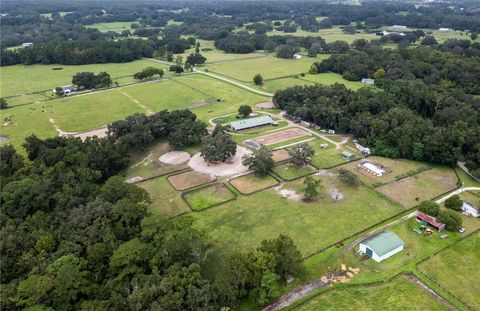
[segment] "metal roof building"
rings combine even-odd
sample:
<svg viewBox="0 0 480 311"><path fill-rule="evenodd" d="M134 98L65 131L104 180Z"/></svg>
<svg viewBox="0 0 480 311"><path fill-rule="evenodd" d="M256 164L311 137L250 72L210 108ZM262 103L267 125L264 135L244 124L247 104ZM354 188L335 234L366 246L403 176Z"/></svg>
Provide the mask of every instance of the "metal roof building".
<svg viewBox="0 0 480 311"><path fill-rule="evenodd" d="M260 116L258 117L250 118L242 120L230 122L228 125L233 129L236 131L266 125L272 124L273 125L278 125L278 122L274 121L270 116Z"/></svg>
<svg viewBox="0 0 480 311"><path fill-rule="evenodd" d="M360 251L362 252L376 261L380 262L403 250L404 246L404 242L394 233L385 231L378 234L363 241L359 243Z"/></svg>

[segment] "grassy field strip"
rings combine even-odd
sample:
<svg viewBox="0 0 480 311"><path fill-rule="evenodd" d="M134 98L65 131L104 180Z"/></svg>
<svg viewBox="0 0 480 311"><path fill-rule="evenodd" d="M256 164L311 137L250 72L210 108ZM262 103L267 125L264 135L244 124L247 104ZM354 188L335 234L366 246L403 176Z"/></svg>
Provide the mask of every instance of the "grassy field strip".
<svg viewBox="0 0 480 311"><path fill-rule="evenodd" d="M130 95L120 90L118 90L119 92L127 97L133 102L146 111L147 115L151 115L154 113L150 109L143 105L136 99Z"/></svg>
<svg viewBox="0 0 480 311"><path fill-rule="evenodd" d="M286 148L299 144L309 142L317 139L315 138L310 138L308 139L302 140L287 144L288 145L281 145L283 143L278 143L270 145L271 146L273 146L280 145L282 146L277 147L273 147L274 150ZM289 141L288 139L287 142Z"/></svg>

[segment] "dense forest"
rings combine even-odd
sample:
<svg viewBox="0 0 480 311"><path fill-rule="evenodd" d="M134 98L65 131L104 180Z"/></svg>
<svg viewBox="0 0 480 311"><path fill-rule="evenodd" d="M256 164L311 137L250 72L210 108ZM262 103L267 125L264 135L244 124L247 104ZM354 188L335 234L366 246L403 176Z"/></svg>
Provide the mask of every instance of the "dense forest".
<svg viewBox="0 0 480 311"><path fill-rule="evenodd" d="M143 188L125 183L118 173L128 165L131 152L145 147L159 139L167 139L182 147L197 144L207 133L205 124L196 120L196 116L189 111L163 111L151 116L135 115L111 124L108 138L90 138L83 142L78 138L59 137L43 140L33 136L27 138L24 145L28 158L28 162L9 145L0 147L1 184L0 251L2 255L0 309L5 310L121 310L218 310L222 307L235 307L242 298L250 298L261 306L278 294L279 286L290 276L297 276L302 270L302 257L290 238L281 234L276 239L260 241L256 250L245 253L234 253L215 261L216 268L212 270L211 254L213 245L207 234L197 228L191 217L181 217L172 221L159 216L148 215L146 208L150 198Z"/></svg>

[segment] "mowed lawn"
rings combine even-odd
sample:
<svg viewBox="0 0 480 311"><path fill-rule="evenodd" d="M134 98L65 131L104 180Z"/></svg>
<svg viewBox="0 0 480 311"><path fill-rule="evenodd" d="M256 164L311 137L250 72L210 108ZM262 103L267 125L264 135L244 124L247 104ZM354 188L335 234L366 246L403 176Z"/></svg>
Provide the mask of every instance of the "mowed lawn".
<svg viewBox="0 0 480 311"><path fill-rule="evenodd" d="M376 88L372 86L368 86L364 84L359 81L350 81L343 79L342 75L335 73L330 72L326 73L322 73L313 75L311 74L306 74L305 77L299 79L309 81L311 82L326 85L331 85L336 83L343 84L349 89L353 90L357 90L363 87Z"/></svg>
<svg viewBox="0 0 480 311"><path fill-rule="evenodd" d="M219 247L228 250L247 250L258 246L259 237L266 239L273 238L283 233L289 235L299 248L303 255L308 255L321 248L329 245L362 229L378 222L403 210L399 205L385 199L371 188L363 187L353 188L339 181L337 176L316 176L321 182L322 186L319 197L313 202L309 203L287 199L283 198L275 189L261 191L248 196L240 196L235 200L220 206L200 212L195 214L198 226L207 230ZM303 179L283 185L283 189L298 191L303 187ZM333 188L344 194L344 200L335 202L331 199L330 192Z"/></svg>
<svg viewBox="0 0 480 311"><path fill-rule="evenodd" d="M373 34L364 33L362 32L354 34L348 34L344 33L342 29L338 25L328 29L321 29L317 32L313 32L305 31L299 28L298 27L297 32L292 33L288 33L288 35L303 37L309 36L320 37L324 39L328 43L339 40L344 41L350 44L357 39L365 39L370 40L375 39L379 39L380 37ZM267 33L267 35L271 36L275 35L279 35L279 32L272 31Z"/></svg>
<svg viewBox="0 0 480 311"><path fill-rule="evenodd" d="M317 61L318 59L303 56L300 60L275 58L277 57L272 56L267 57L231 62L214 64L207 67L210 72L219 74L244 82L251 82L255 74L261 74L264 79L270 79L288 76L308 72L313 62Z"/></svg>
<svg viewBox="0 0 480 311"><path fill-rule="evenodd" d="M457 177L453 169L446 167L438 167L422 172L413 176L401 179L375 189L395 201L406 207L413 207L423 201L432 199L450 190L454 189L457 185Z"/></svg>
<svg viewBox="0 0 480 311"><path fill-rule="evenodd" d="M453 246L437 254L421 264L419 268L422 272L428 275L445 288L460 298L475 309L480 309L480 283L478 273L480 265L480 233L477 232Z"/></svg>
<svg viewBox="0 0 480 311"><path fill-rule="evenodd" d="M135 23L135 21L131 21L129 22L115 22L99 23L95 23L90 25L86 25L87 28L95 28L102 32L107 32L111 31L120 33L124 30L129 30L133 33L131 26L132 23Z"/></svg>
<svg viewBox="0 0 480 311"><path fill-rule="evenodd" d="M405 276L400 276L385 284L358 286L351 286L335 289L323 294L305 302L290 310L300 311L305 310L371 310L431 310L450 310L437 300L427 291L410 280Z"/></svg>
<svg viewBox="0 0 480 311"><path fill-rule="evenodd" d="M49 91L46 95L50 95L52 89L58 86L68 85L72 84L72 79L73 75L79 72L91 72L98 73L104 70L111 75L113 81L118 81L120 84L133 81L132 75L149 66L160 68L166 68L165 65L145 60L137 60L132 62L124 63L95 64L85 65L26 65L3 66L0 69L0 80L2 97L34 93L34 92ZM22 97L8 99L10 105L29 101ZM30 102L37 100L39 98L31 97ZM54 70L54 68L63 68L60 70Z"/></svg>
<svg viewBox="0 0 480 311"><path fill-rule="evenodd" d="M117 90L114 89L102 92L70 97L64 97L50 102L46 105L48 112L48 117L54 119L57 124L62 130L75 132L92 129L124 118L135 113L145 113L145 110L138 105L128 97Z"/></svg>

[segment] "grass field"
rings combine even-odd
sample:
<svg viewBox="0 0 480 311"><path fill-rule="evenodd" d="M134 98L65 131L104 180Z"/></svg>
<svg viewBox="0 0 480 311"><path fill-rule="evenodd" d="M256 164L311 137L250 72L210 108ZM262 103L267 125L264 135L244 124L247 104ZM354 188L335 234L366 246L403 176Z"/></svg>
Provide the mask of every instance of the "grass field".
<svg viewBox="0 0 480 311"><path fill-rule="evenodd" d="M355 34L345 34L339 26L335 26L329 29L321 29L317 32L311 32L305 31L299 28L298 27L297 32L293 33L288 33L288 35L297 36L309 36L320 37L324 39L327 43L339 40L344 41L350 44L357 39L365 39L370 40L375 39L379 39L380 37L373 34L368 34L363 32ZM266 34L270 36L277 35L281 35L281 33L275 31L271 31Z"/></svg>
<svg viewBox="0 0 480 311"><path fill-rule="evenodd" d="M273 170L274 172L275 173L283 179L286 180L291 180L304 176L311 174L316 171L313 167L309 166L299 167L291 163L287 163L276 166Z"/></svg>
<svg viewBox="0 0 480 311"><path fill-rule="evenodd" d="M361 155L354 149L347 148L345 145L342 145L337 149L330 144L328 148L324 149L320 147L321 144L326 142L320 139L318 139L312 142L309 142L309 145L312 146L315 151L314 159L312 159L312 163L315 167L320 168L329 168L333 166L349 162L343 158L342 153L345 151L354 154L357 158Z"/></svg>
<svg viewBox="0 0 480 311"><path fill-rule="evenodd" d="M400 206L385 199L371 188L363 187L353 188L339 181L336 176L316 176L321 182L320 194L314 202L308 203L283 198L276 190L270 189L247 196L240 196L235 200L215 208L196 213L197 224L209 232L218 247L228 250L238 249L246 250L257 246L259 237L266 239L274 238L282 233L290 236L303 254L307 255L338 240L403 210ZM303 179L292 182L286 183L283 188L298 191L303 187ZM340 201L333 201L330 197L330 189L336 189L344 194L344 199Z"/></svg>
<svg viewBox="0 0 480 311"><path fill-rule="evenodd" d="M212 185L208 186L197 189L184 193L184 198L189 204L194 211L200 211L233 199L235 198L235 195L222 183Z"/></svg>
<svg viewBox="0 0 480 311"><path fill-rule="evenodd" d="M100 23L96 23L89 25L85 26L88 28L95 28L102 32L107 32L111 31L115 32L120 33L124 30L129 30L133 32L133 31L130 24L135 23L135 21L132 21L128 22L114 22Z"/></svg>
<svg viewBox="0 0 480 311"><path fill-rule="evenodd" d="M245 194L250 194L254 192L268 188L278 184L278 181L270 175L260 176L253 174L242 176L234 179L230 181L230 184L237 189L240 193Z"/></svg>
<svg viewBox="0 0 480 311"><path fill-rule="evenodd" d="M419 266L419 270L428 275L444 287L467 303L474 309L480 309L480 283L478 279L478 268L480 265L480 234L478 232L451 247L430 258Z"/></svg>
<svg viewBox="0 0 480 311"><path fill-rule="evenodd" d="M447 167L437 167L432 169L422 172L413 176L402 179L377 188L377 190L393 200L401 204L406 207L412 207L425 200L429 200L454 188L457 186L457 177L452 169Z"/></svg>
<svg viewBox="0 0 480 311"><path fill-rule="evenodd" d="M149 211L154 214L161 215L168 217L172 217L182 213L189 212L190 209L186 203L181 197L181 192L175 191L165 177L158 177L160 178L151 179L147 181L136 184L146 190L147 190L150 195L152 202L149 206Z"/></svg>
<svg viewBox="0 0 480 311"><path fill-rule="evenodd" d="M160 68L166 68L166 66L161 64L145 60L136 60L136 61L125 63L118 63L82 65L26 65L3 66L0 69L0 80L2 97L7 97L17 95L48 91L44 94L14 97L7 100L11 106L24 103L31 102L41 99L45 99L50 95L52 89L58 86L67 85L71 84L72 78L75 73L87 71L97 73L105 71L111 75L113 81L117 81L121 84L133 81L133 74L149 66ZM53 70L53 68L63 68L60 70Z"/></svg>
<svg viewBox="0 0 480 311"><path fill-rule="evenodd" d="M320 295L294 308L288 309L297 311L306 310L405 310L450 310L438 301L428 292L414 283L405 276L400 276L385 284L365 286L348 286L343 288L339 288Z"/></svg>
<svg viewBox="0 0 480 311"><path fill-rule="evenodd" d="M344 79L340 74L330 72L328 73L322 73L314 75L310 74L306 74L305 77L299 79L325 85L331 85L337 83L344 84L348 88L352 90L357 90L363 87L376 88L372 86L368 86L364 84L359 81L349 81Z"/></svg>
<svg viewBox="0 0 480 311"><path fill-rule="evenodd" d="M400 178L415 174L433 167L431 164L402 159L393 159L374 156L366 158L366 161L383 167L387 170L387 174L380 176L373 176L369 174L363 169L356 167L360 162L355 162L343 165L342 167L355 173L360 179L364 183L376 186L379 185L386 184Z"/></svg>
<svg viewBox="0 0 480 311"><path fill-rule="evenodd" d="M209 72L220 74L247 83L251 82L255 74L261 74L264 79L270 79L299 74L303 72L308 72L312 63L317 60L314 58L304 57L298 60L277 58L273 56L268 57L224 63L210 65L208 68Z"/></svg>
<svg viewBox="0 0 480 311"><path fill-rule="evenodd" d="M265 82L261 89L271 92L273 92L298 85L314 85L315 83L310 81L306 81L306 80L294 77L287 77L289 78L284 78L265 81Z"/></svg>

